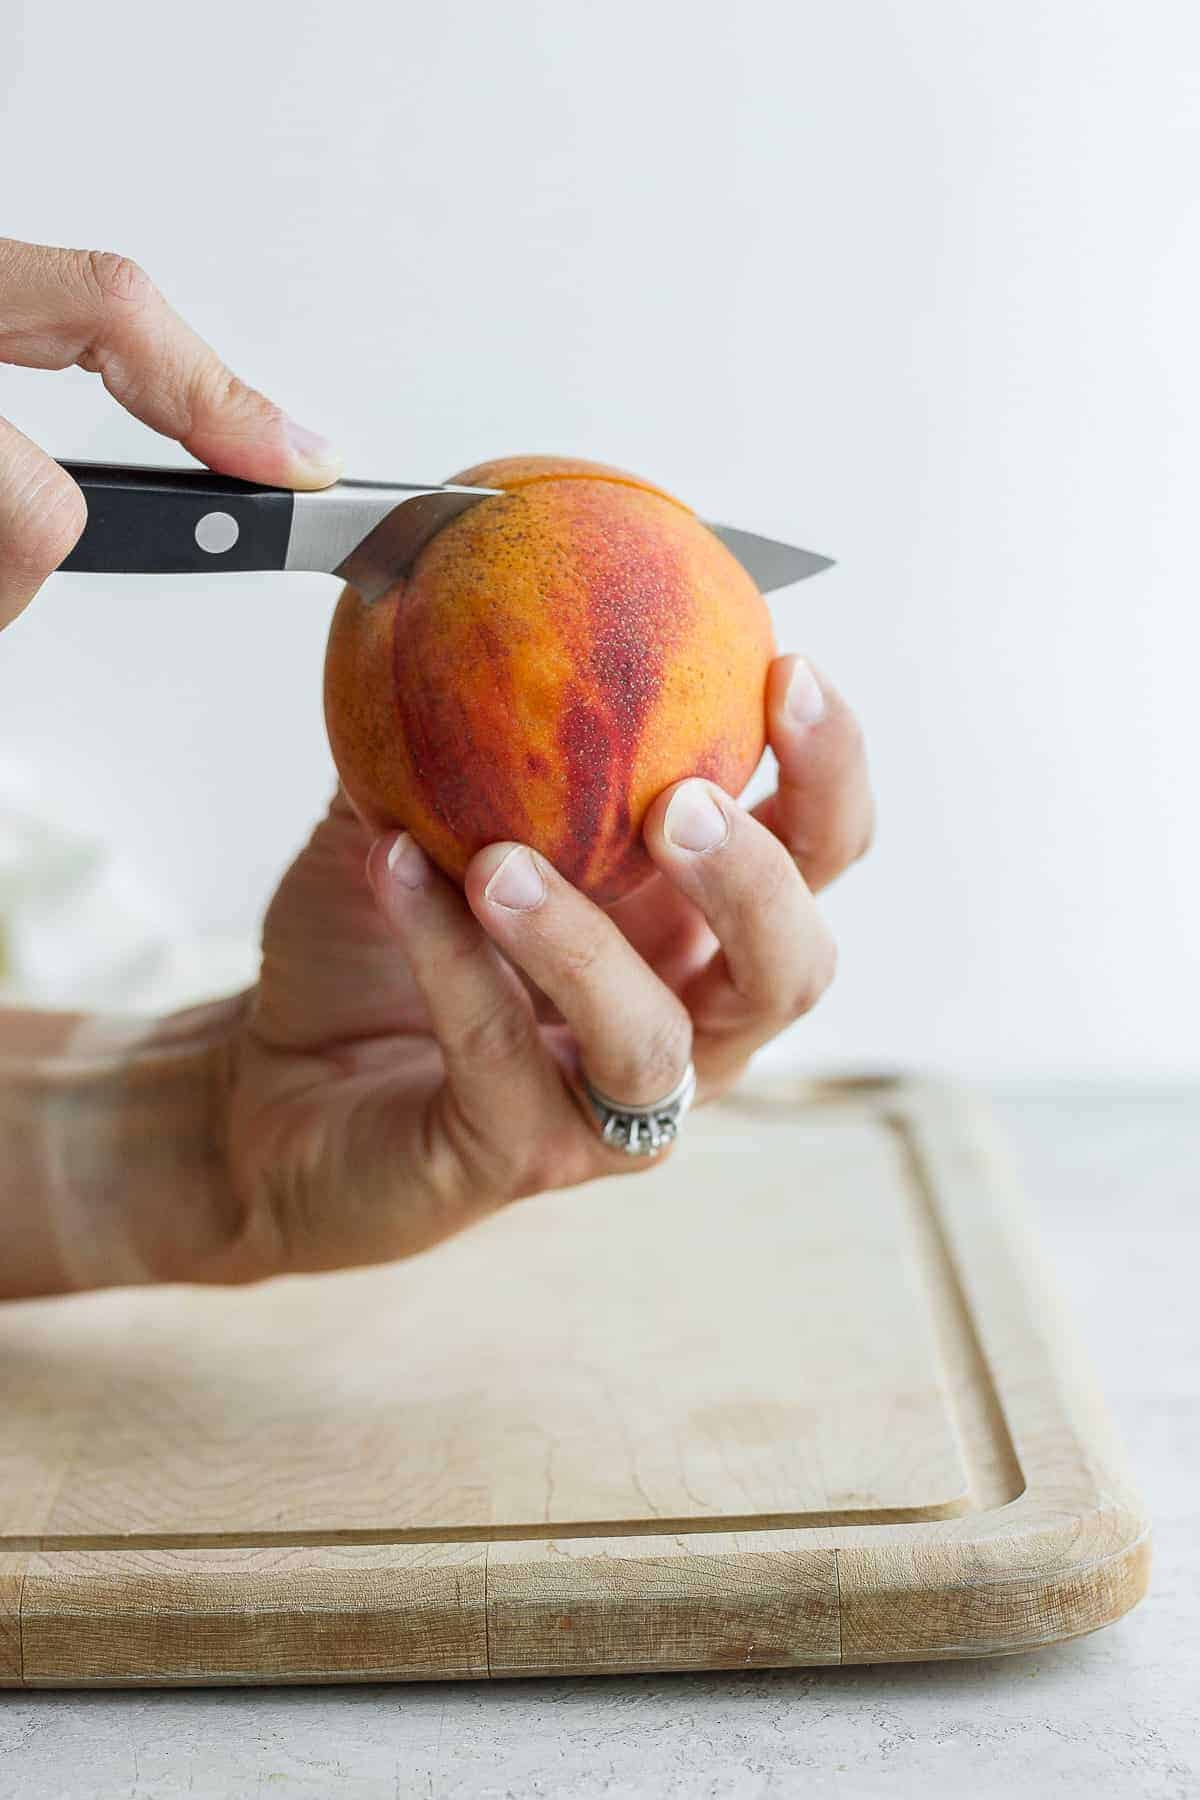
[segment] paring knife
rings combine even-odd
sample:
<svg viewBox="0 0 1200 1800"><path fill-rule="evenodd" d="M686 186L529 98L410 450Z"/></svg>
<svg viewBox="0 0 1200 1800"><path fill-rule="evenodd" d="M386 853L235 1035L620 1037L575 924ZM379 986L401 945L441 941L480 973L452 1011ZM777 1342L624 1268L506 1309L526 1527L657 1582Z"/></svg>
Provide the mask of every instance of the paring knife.
<svg viewBox="0 0 1200 1800"><path fill-rule="evenodd" d="M80 485L88 505L88 520L81 538L60 568L67 572L171 574L292 570L330 573L352 584L369 603L410 570L420 550L441 528L470 507L502 490L444 485L389 484L343 480L324 490L303 492L259 486L202 470L132 467L95 463L64 462L61 466ZM829 558L733 527L710 525L764 592L783 587L832 566Z"/></svg>

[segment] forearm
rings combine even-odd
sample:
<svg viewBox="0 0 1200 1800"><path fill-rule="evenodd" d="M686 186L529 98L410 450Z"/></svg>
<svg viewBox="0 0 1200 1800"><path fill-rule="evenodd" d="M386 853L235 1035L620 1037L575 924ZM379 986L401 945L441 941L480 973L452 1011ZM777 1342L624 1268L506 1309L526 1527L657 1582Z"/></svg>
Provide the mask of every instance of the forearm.
<svg viewBox="0 0 1200 1800"><path fill-rule="evenodd" d="M0 1300L135 1283L211 1278L238 1232L225 1155L225 1119L230 1063L244 1002L240 997L157 1021L93 1018L68 1014L0 1013Z"/></svg>

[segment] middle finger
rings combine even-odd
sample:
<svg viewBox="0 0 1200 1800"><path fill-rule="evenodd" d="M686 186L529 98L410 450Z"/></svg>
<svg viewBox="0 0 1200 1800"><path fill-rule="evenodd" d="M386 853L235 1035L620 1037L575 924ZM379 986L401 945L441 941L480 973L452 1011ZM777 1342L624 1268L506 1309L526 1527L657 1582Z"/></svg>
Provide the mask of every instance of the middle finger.
<svg viewBox="0 0 1200 1800"><path fill-rule="evenodd" d="M465 882L468 901L487 933L554 1004L575 1036L588 1078L605 1093L631 1106L649 1105L672 1090L686 1067L691 1053L691 1022L686 1008L653 971L604 912L561 877L547 861L524 846L501 843L483 850L472 862Z"/></svg>
<svg viewBox="0 0 1200 1800"><path fill-rule="evenodd" d="M648 814L644 834L651 856L672 882L705 915L721 949L684 991L696 1031L698 1068L707 1085L720 1084L736 1074L755 1048L813 1007L832 978L836 959L833 940L812 895L787 849L773 833L714 784L693 777L658 797Z"/></svg>

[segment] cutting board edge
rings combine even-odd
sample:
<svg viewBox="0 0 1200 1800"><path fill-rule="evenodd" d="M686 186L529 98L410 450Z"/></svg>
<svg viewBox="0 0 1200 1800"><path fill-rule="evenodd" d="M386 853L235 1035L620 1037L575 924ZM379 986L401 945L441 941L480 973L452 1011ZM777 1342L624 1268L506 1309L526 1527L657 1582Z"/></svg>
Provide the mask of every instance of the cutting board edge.
<svg viewBox="0 0 1200 1800"><path fill-rule="evenodd" d="M22 1677L21 1634L21 1604L25 1573L29 1559L28 1552L0 1553L0 1688L20 1686Z"/></svg>
<svg viewBox="0 0 1200 1800"><path fill-rule="evenodd" d="M0 1686L83 1686L450 1679L740 1667L773 1667L978 1656L1038 1649L1112 1624L1144 1597L1150 1570L1149 1526L1143 1514L1097 1493L1070 1495L1057 1487L963 1521L950 1542L941 1523L707 1535L423 1546L414 1565L407 1546L258 1550L35 1552L22 1559L19 1674L5 1669Z"/></svg>

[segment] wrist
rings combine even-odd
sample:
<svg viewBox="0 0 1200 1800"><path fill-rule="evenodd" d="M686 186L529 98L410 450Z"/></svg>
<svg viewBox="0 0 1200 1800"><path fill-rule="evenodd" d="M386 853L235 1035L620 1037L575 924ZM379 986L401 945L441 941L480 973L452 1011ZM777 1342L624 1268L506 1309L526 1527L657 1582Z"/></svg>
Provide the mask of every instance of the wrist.
<svg viewBox="0 0 1200 1800"><path fill-rule="evenodd" d="M0 1258L0 1293L9 1297L149 1282L214 1279L238 1229L226 1153L226 1125L232 1069L247 997L241 996L158 1020L96 1017L68 1020L56 1046L14 1050L0 1061L0 1237L9 1253Z"/></svg>

